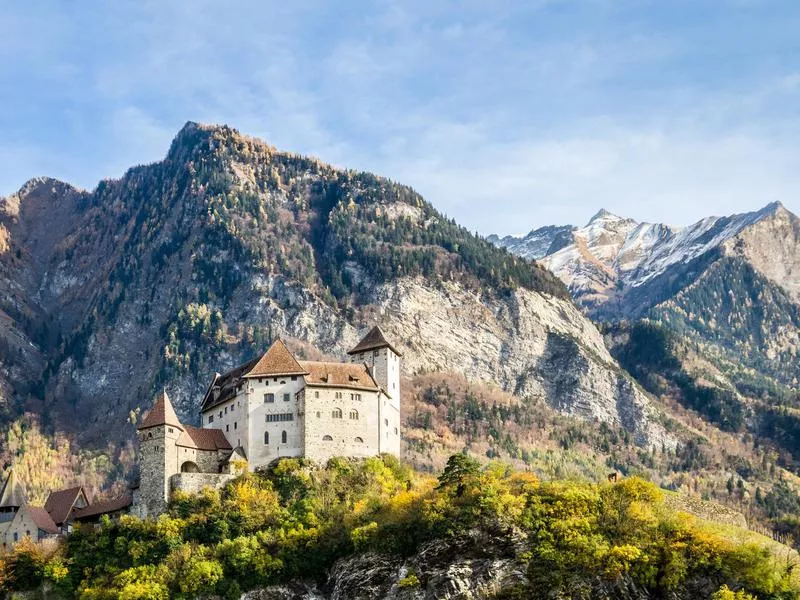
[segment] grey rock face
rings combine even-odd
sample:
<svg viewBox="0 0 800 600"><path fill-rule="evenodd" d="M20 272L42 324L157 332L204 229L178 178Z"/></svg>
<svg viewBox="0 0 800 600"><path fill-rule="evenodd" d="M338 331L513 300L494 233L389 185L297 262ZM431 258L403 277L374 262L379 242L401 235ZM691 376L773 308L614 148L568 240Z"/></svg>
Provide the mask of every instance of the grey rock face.
<svg viewBox="0 0 800 600"><path fill-rule="evenodd" d="M269 600L280 598L291 600L487 600L503 590L527 583L524 563L519 557L525 550L525 537L514 529L488 532L476 530L462 537L446 540L437 540L423 545L417 553L407 559L386 555L370 553L340 560L332 567L325 582L321 585L273 586L249 592L243 596L243 600Z"/></svg>

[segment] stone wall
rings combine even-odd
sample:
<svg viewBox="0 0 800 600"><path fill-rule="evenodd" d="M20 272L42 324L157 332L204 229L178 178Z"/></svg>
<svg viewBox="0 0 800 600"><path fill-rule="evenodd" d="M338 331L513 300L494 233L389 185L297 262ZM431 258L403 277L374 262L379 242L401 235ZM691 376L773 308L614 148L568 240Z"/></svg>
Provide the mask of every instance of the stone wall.
<svg viewBox="0 0 800 600"><path fill-rule="evenodd" d="M220 488L237 477L237 475L231 474L207 473L180 473L170 477L170 485L172 492L179 490L188 493L196 493L207 487Z"/></svg>
<svg viewBox="0 0 800 600"><path fill-rule="evenodd" d="M157 516L165 511L169 493L169 477L180 470L178 447L176 443L181 432L178 428L160 425L139 431L139 451L140 477L139 500L134 510L139 517Z"/></svg>
<svg viewBox="0 0 800 600"><path fill-rule="evenodd" d="M379 454L379 392L359 391L341 388L307 387L305 397L305 443L304 456L323 463L333 456L365 457ZM341 411L341 418L333 418L334 411Z"/></svg>

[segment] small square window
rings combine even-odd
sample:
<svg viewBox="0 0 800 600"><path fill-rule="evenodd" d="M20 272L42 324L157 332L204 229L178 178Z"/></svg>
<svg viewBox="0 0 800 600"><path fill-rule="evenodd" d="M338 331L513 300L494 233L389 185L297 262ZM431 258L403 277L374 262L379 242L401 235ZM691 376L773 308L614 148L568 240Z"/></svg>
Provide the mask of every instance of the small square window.
<svg viewBox="0 0 800 600"><path fill-rule="evenodd" d="M314 396L315 398L319 398L319 391L315 391L314 394Z"/></svg>
<svg viewBox="0 0 800 600"><path fill-rule="evenodd" d="M265 393L264 396L264 403L273 403L275 400L274 394L272 393Z"/></svg>
<svg viewBox="0 0 800 600"><path fill-rule="evenodd" d="M208 418L208 422L209 424L214 422L214 415L209 415Z"/></svg>
<svg viewBox="0 0 800 600"><path fill-rule="evenodd" d="M294 381L298 380L297 379L297 376L291 376L291 380Z"/></svg>
<svg viewBox="0 0 800 600"><path fill-rule="evenodd" d="M290 401L291 396L292 395L288 393L284 393L283 398L284 401L286 402Z"/></svg>
<svg viewBox="0 0 800 600"><path fill-rule="evenodd" d="M174 429L172 427L168 427L168 432L170 433L174 433Z"/></svg>

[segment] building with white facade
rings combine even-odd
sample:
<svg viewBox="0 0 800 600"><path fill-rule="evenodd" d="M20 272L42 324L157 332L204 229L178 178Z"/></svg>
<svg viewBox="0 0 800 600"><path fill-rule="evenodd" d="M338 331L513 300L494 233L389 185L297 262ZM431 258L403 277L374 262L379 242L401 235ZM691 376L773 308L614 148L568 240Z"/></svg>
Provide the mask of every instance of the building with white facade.
<svg viewBox="0 0 800 600"><path fill-rule="evenodd" d="M204 396L201 407L201 428L180 423L165 391L138 426L140 481L133 491L133 513L142 517L153 517L165 511L172 492L179 490L194 492L206 486L221 486L243 470L266 466L283 457L305 457L322 463L335 456L366 457L386 453L400 455L400 355L376 325L349 353L350 362L298 361L281 340L274 342L266 352L222 375L215 375Z"/></svg>
<svg viewBox="0 0 800 600"><path fill-rule="evenodd" d="M201 427L221 430L232 447L242 447L252 469L283 457L305 457L322 462L333 456L363 457L387 453L400 455L400 354L387 340L377 325L349 352L350 362L328 362L297 360L281 340L276 341L265 353L223 375L216 375L204 397L201 410Z"/></svg>

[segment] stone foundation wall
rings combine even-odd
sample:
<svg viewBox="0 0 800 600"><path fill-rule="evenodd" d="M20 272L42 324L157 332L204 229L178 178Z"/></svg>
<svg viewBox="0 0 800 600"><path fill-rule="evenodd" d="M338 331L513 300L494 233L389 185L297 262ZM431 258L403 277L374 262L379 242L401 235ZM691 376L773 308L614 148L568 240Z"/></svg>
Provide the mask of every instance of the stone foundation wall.
<svg viewBox="0 0 800 600"><path fill-rule="evenodd" d="M170 488L172 492L180 490L189 493L196 493L207 487L220 488L237 477L237 475L231 474L205 473L179 473L174 475L170 479Z"/></svg>

